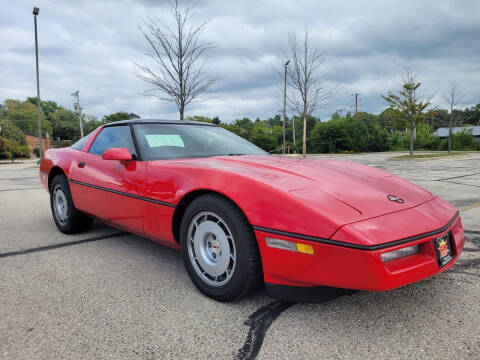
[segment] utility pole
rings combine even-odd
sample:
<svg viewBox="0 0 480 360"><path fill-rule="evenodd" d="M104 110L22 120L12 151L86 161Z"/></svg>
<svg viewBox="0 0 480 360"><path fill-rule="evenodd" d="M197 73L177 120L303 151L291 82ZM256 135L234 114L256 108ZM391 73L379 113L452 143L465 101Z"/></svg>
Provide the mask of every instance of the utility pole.
<svg viewBox="0 0 480 360"><path fill-rule="evenodd" d="M38 126L39 148L39 156L41 160L43 155L42 143L41 120L41 114L40 110L41 104L40 96L39 79L39 69L38 52L38 48L37 25L37 17L39 13L39 8L34 6L33 11L34 18L35 40L35 44L36 66L36 70L37 92L37 112Z"/></svg>
<svg viewBox="0 0 480 360"><path fill-rule="evenodd" d="M81 113L82 108L80 106L79 96L79 92L78 90L70 95L74 97L74 109L77 113L79 118L80 129L81 137L82 139L84 137L83 126L82 122Z"/></svg>
<svg viewBox="0 0 480 360"><path fill-rule="evenodd" d="M287 67L291 60L287 60L284 65L284 90L283 109L282 117L283 119L283 144L282 151L284 155L286 151L285 144L286 146L285 133L286 111L286 96L287 76Z"/></svg>
<svg viewBox="0 0 480 360"><path fill-rule="evenodd" d="M356 93L354 94L355 98L355 115L357 121L358 119L358 102L359 96L362 94L358 93Z"/></svg>

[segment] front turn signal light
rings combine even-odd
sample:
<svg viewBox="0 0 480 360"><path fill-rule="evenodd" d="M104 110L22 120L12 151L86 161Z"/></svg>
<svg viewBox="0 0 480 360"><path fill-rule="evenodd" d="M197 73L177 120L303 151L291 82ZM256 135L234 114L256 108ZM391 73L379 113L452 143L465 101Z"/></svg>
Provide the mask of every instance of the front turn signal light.
<svg viewBox="0 0 480 360"><path fill-rule="evenodd" d="M300 243L296 243L296 248L298 252L306 254L313 255L314 254L314 250L312 246L307 244Z"/></svg>
<svg viewBox="0 0 480 360"><path fill-rule="evenodd" d="M302 243L298 243L290 241L278 239L274 238L266 237L266 242L267 246L301 253L306 254L313 255L314 253L314 249L311 245Z"/></svg>

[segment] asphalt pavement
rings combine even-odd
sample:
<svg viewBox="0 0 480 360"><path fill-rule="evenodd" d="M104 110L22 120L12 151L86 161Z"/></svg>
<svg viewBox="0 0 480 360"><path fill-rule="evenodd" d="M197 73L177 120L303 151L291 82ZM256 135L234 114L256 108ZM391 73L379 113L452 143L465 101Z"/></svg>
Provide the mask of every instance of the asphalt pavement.
<svg viewBox="0 0 480 360"><path fill-rule="evenodd" d="M0 359L315 359L438 359L479 359L480 350L480 152L457 158L416 161L391 161L392 153L350 155L320 155L359 162L384 169L409 180L440 196L460 209L467 239L461 258L451 270L424 281L384 293L362 292L321 300L316 303L286 303L270 298L261 290L249 297L233 303L218 303L199 293L187 276L178 252L153 242L98 223L89 232L66 236L57 230L51 216L48 193L40 186L37 166L32 162L21 164L0 164Z"/></svg>

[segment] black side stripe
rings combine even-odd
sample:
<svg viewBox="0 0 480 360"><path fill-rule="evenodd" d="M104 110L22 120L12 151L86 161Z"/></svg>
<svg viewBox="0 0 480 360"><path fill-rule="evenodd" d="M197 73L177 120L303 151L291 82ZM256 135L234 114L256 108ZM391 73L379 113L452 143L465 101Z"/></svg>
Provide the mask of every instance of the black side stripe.
<svg viewBox="0 0 480 360"><path fill-rule="evenodd" d="M89 187L96 189L113 193L145 201L165 206L174 208L177 206L174 204L158 200L145 197L120 191L95 185L86 183L71 179L68 179L69 182Z"/></svg>
<svg viewBox="0 0 480 360"><path fill-rule="evenodd" d="M329 239L300 234L278 230L262 227L257 226L253 226L254 229L265 232L306 240L333 245L361 250L375 250L382 249L406 243L416 240L429 237L443 232L447 230L455 221L459 217L459 212L457 211L454 217L442 228L421 234L415 236L397 240L377 245L361 245L355 244Z"/></svg>

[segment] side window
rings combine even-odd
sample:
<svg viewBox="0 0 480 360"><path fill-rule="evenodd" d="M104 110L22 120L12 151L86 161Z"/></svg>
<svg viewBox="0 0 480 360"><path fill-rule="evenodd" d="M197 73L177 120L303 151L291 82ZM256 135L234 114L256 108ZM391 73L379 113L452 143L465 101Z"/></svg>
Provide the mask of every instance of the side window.
<svg viewBox="0 0 480 360"><path fill-rule="evenodd" d="M89 152L100 156L107 150L111 148L128 148L131 154L135 154L135 149L131 135L130 126L117 126L105 127L98 135L90 148Z"/></svg>
<svg viewBox="0 0 480 360"><path fill-rule="evenodd" d="M84 145L89 138L90 138L91 134L92 133L90 133L79 140L71 146L71 148L77 150L81 151Z"/></svg>

